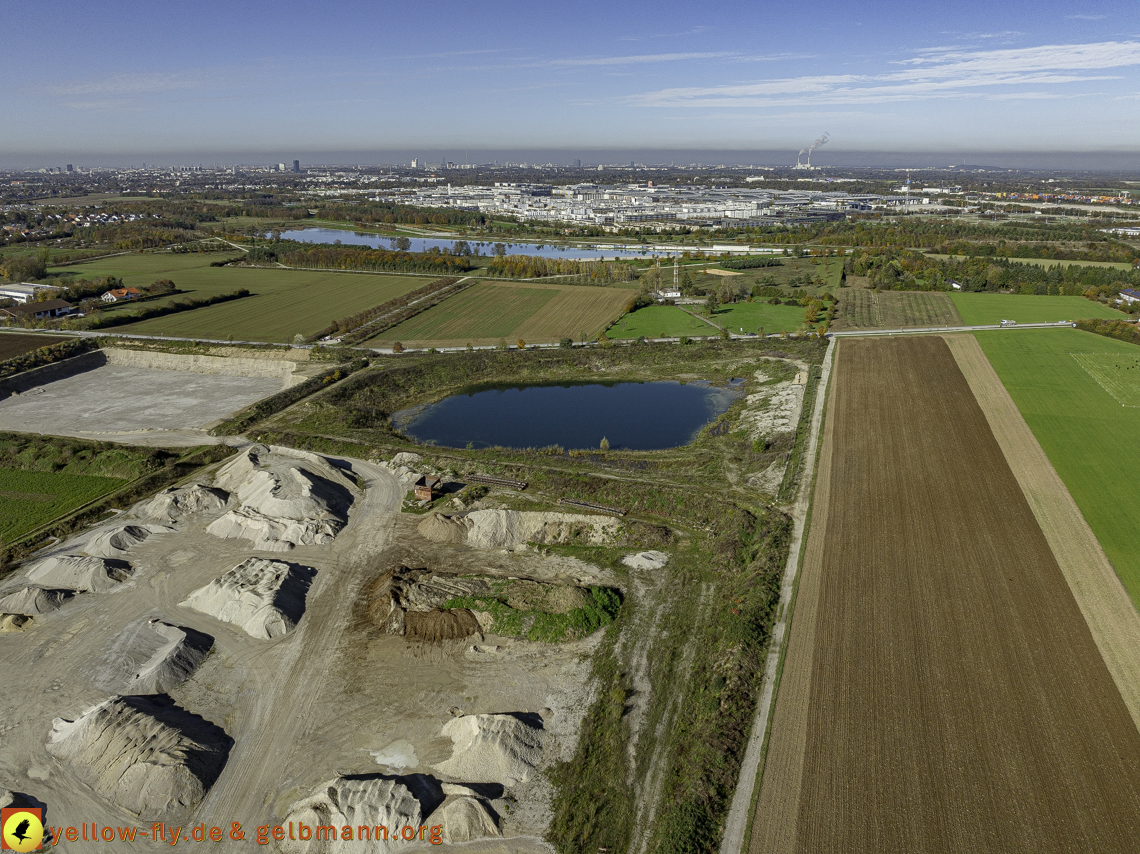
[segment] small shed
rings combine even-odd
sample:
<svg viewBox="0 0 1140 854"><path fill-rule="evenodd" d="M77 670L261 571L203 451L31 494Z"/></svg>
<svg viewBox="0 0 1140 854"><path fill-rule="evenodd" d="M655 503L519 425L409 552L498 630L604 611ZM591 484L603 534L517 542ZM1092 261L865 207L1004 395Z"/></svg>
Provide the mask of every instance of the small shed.
<svg viewBox="0 0 1140 854"><path fill-rule="evenodd" d="M441 485L441 478L436 476L424 475L419 478L414 485L414 495L417 500L433 500L439 493Z"/></svg>

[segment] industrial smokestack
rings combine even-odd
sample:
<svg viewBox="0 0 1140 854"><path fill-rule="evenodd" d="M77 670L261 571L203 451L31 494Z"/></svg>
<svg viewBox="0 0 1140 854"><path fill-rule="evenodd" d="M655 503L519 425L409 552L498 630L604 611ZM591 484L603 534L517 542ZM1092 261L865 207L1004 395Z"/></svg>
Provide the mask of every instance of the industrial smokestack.
<svg viewBox="0 0 1140 854"><path fill-rule="evenodd" d="M822 136L813 143L809 148L807 152L807 166L810 167L811 163L810 158L813 151L827 143L829 140L829 132L824 132Z"/></svg>

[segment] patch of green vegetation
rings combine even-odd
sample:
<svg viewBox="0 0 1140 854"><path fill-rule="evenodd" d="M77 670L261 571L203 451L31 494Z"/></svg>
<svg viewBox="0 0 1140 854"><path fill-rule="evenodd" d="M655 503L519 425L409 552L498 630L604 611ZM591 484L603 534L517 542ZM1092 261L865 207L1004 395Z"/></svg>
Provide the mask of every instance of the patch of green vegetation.
<svg viewBox="0 0 1140 854"><path fill-rule="evenodd" d="M1065 328L975 333L980 345L1092 529L1132 599L1140 607L1140 552L1135 548L1136 531L1140 529L1140 473L1135 471L1131 450L1140 440L1140 409L1120 404L1082 365L1081 359L1130 363L1140 351L1133 345L1078 330Z"/></svg>
<svg viewBox="0 0 1140 854"><path fill-rule="evenodd" d="M741 302L721 305L712 317L713 322L727 329L730 333L739 334L752 332L759 333L762 329L764 334L796 331L805 327L805 306L771 305L761 299L757 299L752 302Z"/></svg>
<svg viewBox="0 0 1140 854"><path fill-rule="evenodd" d="M614 621L621 607L621 597L617 591L607 587L589 587L585 605L562 613L533 609L521 609L512 607L503 596L482 598L460 597L445 603L444 608L463 608L490 612L494 620L490 633L508 637L522 637L527 640L551 643L560 643L585 637Z"/></svg>
<svg viewBox="0 0 1140 854"><path fill-rule="evenodd" d="M123 486L127 480L105 477L0 468L0 543L10 543L53 519Z"/></svg>
<svg viewBox="0 0 1140 854"><path fill-rule="evenodd" d="M1041 323L1084 318L1100 318L1123 319L1126 315L1101 303L1075 296L973 293L953 293L951 297L960 313L964 325L996 325L1003 319L1010 319L1022 323Z"/></svg>
<svg viewBox="0 0 1140 854"><path fill-rule="evenodd" d="M695 337L720 335L719 329L675 306L661 305L652 305L623 316L620 321L606 330L607 337L615 339L659 338L663 337L678 338L684 336ZM701 306L694 306L692 310L700 312Z"/></svg>

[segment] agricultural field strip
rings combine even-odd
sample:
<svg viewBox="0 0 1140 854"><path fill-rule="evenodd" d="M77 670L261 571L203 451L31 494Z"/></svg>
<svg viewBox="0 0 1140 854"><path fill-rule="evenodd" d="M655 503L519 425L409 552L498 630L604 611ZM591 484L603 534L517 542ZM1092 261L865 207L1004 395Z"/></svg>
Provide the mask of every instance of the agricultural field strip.
<svg viewBox="0 0 1140 854"><path fill-rule="evenodd" d="M1035 516L1064 575L1108 669L1134 721L1140 729L1140 614L1072 497L973 335L960 334L944 336Z"/></svg>
<svg viewBox="0 0 1140 854"><path fill-rule="evenodd" d="M786 854L793 851L807 740L807 710L811 689L812 664L823 570L822 559L830 506L832 462L835 428L835 383L830 381L822 440L816 470L811 523L807 536L803 562L796 581L790 613L786 608L780 613L791 623L769 731L767 749L758 777L751 836L740 848L732 849L722 844L722 854ZM832 372L837 371L844 354L840 342L833 342Z"/></svg>
<svg viewBox="0 0 1140 854"><path fill-rule="evenodd" d="M0 542L11 542L45 524L124 485L126 480L88 475L81 475L0 468Z"/></svg>
<svg viewBox="0 0 1140 854"><path fill-rule="evenodd" d="M1104 361L1112 361L1112 366L1118 369L1121 363L1129 360L1116 354L1102 353L1079 353L1071 352L1070 354L1092 379L1096 382L1123 407L1140 408L1140 385L1117 382L1111 371L1107 370Z"/></svg>
<svg viewBox="0 0 1140 854"><path fill-rule="evenodd" d="M812 474L824 471L811 465L816 462L825 400L829 392L829 381L837 344L832 340L822 362L821 373L812 412L806 453L809 463L801 477L791 512L793 523L793 535L781 584L780 597L768 652L763 684L741 768L741 773L726 822L720 848L721 854L741 854L749 844L745 836L761 776L761 765L765 743L768 738L772 706L778 680L782 681L779 663L784 654L787 625L793 618L792 607L799 578L801 551L806 565L809 557L803 548L808 511L813 507L826 518L826 509L819 506L820 486ZM824 455L830 461L830 449L820 454L820 466ZM814 486L815 501L811 500ZM823 445L827 447L826 436Z"/></svg>
<svg viewBox="0 0 1140 854"><path fill-rule="evenodd" d="M1080 850L1131 851L1140 828L1140 735L1021 490L946 343L938 337L845 341L836 384L832 483L813 656L806 745L794 850L803 852Z"/></svg>

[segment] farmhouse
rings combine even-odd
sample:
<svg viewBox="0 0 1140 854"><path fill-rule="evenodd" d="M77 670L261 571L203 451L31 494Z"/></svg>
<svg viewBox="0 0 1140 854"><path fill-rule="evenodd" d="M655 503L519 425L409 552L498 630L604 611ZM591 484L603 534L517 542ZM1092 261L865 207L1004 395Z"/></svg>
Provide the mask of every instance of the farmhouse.
<svg viewBox="0 0 1140 854"><path fill-rule="evenodd" d="M139 289L130 287L120 288L110 290L101 296L101 300L107 303L114 303L119 301L136 299L141 297L142 293Z"/></svg>
<svg viewBox="0 0 1140 854"><path fill-rule="evenodd" d="M655 295L659 302L667 299L679 299L682 295L680 288L674 287L662 287Z"/></svg>
<svg viewBox="0 0 1140 854"><path fill-rule="evenodd" d="M1121 300L1130 304L1140 301L1140 291L1130 288L1125 288L1120 293L1120 298Z"/></svg>
<svg viewBox="0 0 1140 854"><path fill-rule="evenodd" d="M63 316L69 314L72 310L72 305L60 298L39 302L27 303L6 308L0 308L0 316L10 319L22 320L32 318L37 320Z"/></svg>

